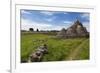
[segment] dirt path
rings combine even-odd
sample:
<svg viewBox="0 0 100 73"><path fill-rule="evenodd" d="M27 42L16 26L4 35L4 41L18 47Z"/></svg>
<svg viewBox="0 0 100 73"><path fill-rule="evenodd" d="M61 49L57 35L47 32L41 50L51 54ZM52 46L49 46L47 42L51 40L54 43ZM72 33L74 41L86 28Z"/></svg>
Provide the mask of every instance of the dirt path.
<svg viewBox="0 0 100 73"><path fill-rule="evenodd" d="M82 49L81 45L82 47L86 42L88 40L83 41L78 47L77 47L73 49L72 50L70 54L67 58L69 60L74 60L79 54Z"/></svg>

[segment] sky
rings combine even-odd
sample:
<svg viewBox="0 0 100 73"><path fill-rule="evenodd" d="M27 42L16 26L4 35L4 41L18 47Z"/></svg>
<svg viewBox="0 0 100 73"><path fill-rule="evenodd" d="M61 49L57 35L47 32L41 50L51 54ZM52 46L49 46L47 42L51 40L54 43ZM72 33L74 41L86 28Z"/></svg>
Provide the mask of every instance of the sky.
<svg viewBox="0 0 100 73"><path fill-rule="evenodd" d="M85 28L86 26L86 28L89 32L90 27L89 29L90 15L90 14L86 12L71 12L57 11L51 11L37 10L24 10L24 9L20 11L21 19L21 30L29 30L29 28L33 28L34 30L38 29L41 30L62 30L60 29L64 28L66 29L72 25L73 25L73 24L77 19L82 23Z"/></svg>

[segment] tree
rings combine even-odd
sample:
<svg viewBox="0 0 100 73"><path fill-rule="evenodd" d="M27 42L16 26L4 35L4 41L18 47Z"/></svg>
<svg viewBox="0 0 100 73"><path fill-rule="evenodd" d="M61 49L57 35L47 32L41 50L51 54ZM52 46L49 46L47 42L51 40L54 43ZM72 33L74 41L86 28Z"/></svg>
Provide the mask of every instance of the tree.
<svg viewBox="0 0 100 73"><path fill-rule="evenodd" d="M34 31L34 29L33 28L29 28L29 31Z"/></svg>

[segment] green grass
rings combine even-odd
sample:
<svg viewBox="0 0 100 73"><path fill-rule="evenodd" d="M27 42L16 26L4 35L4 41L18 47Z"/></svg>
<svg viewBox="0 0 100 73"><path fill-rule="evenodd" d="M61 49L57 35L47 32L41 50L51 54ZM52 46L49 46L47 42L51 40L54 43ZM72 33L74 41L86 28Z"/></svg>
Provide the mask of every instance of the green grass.
<svg viewBox="0 0 100 73"><path fill-rule="evenodd" d="M75 56L74 57L75 60L80 60L89 59L89 38L78 38L66 39L62 39L54 38L54 36L52 35L41 34L37 34L29 33L31 34L27 33L22 33L21 36L21 61L27 61L30 54L36 50L39 46L43 44L47 44L49 53L43 56L43 60L41 61L61 61L70 60L69 57L70 55L71 57L71 53L72 55L75 49L79 49L79 51L77 51ZM84 42L86 43L83 43Z"/></svg>

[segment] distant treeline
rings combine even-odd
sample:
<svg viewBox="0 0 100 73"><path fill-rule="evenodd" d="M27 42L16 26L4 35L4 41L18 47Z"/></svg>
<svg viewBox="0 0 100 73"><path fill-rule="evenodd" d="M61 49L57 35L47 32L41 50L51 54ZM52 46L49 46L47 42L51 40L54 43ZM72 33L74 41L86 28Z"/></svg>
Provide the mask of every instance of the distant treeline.
<svg viewBox="0 0 100 73"><path fill-rule="evenodd" d="M41 30L43 31L33 31L21 30L21 34L25 34L23 35L28 34L42 34L53 35L57 35L59 31L56 30L46 31Z"/></svg>
<svg viewBox="0 0 100 73"><path fill-rule="evenodd" d="M39 30L35 31L29 30L21 30L21 32L60 32L57 30Z"/></svg>

